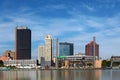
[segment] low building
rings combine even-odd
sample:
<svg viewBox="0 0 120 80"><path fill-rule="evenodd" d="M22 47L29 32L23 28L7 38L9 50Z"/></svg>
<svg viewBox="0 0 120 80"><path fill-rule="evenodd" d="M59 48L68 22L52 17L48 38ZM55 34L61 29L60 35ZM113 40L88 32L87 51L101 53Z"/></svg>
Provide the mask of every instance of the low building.
<svg viewBox="0 0 120 80"><path fill-rule="evenodd" d="M59 67L63 67L64 66L66 68L73 67L86 68L89 66L86 64L91 63L93 67L94 61L94 56L90 56L80 55L75 55L73 56L58 56L57 58L59 66ZM95 64L95 68L101 68L102 60L97 59L97 55L96 57Z"/></svg>
<svg viewBox="0 0 120 80"><path fill-rule="evenodd" d="M15 52L13 52L10 50L6 50L4 54L4 56L11 58L13 61L15 58Z"/></svg>
<svg viewBox="0 0 120 80"><path fill-rule="evenodd" d="M0 60L4 61L8 61L9 58L5 56L0 56Z"/></svg>
<svg viewBox="0 0 120 80"><path fill-rule="evenodd" d="M120 56L112 56L111 59L111 63L110 67L114 69L120 69Z"/></svg>
<svg viewBox="0 0 120 80"><path fill-rule="evenodd" d="M28 68L26 67L31 68L36 68L37 66L37 60L6 60L8 61L3 61L5 66L16 66L18 68Z"/></svg>
<svg viewBox="0 0 120 80"><path fill-rule="evenodd" d="M112 55L111 60L120 60L120 56L113 56Z"/></svg>
<svg viewBox="0 0 120 80"><path fill-rule="evenodd" d="M85 53L79 53L81 52L74 54L80 56L85 56Z"/></svg>
<svg viewBox="0 0 120 80"><path fill-rule="evenodd" d="M95 68L101 68L102 66L102 60L95 60Z"/></svg>

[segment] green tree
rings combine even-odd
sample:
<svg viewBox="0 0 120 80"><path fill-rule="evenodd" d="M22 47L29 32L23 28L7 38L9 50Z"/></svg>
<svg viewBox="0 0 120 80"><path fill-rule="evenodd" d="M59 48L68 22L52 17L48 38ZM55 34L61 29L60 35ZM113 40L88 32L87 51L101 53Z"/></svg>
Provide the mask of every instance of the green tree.
<svg viewBox="0 0 120 80"><path fill-rule="evenodd" d="M90 67L91 66L93 66L93 64L91 63L86 64Z"/></svg>
<svg viewBox="0 0 120 80"><path fill-rule="evenodd" d="M103 60L102 63L102 67L110 67L111 61L109 61Z"/></svg>
<svg viewBox="0 0 120 80"><path fill-rule="evenodd" d="M16 69L16 66L10 66L12 65L6 67L9 69Z"/></svg>

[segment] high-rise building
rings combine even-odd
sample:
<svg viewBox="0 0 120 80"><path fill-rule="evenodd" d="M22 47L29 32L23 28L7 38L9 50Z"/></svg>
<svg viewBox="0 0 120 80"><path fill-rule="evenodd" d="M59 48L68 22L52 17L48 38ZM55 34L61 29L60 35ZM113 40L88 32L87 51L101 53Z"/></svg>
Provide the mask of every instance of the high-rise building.
<svg viewBox="0 0 120 80"><path fill-rule="evenodd" d="M59 56L66 56L73 55L74 51L74 48L73 43L61 42L59 44Z"/></svg>
<svg viewBox="0 0 120 80"><path fill-rule="evenodd" d="M85 54L88 56L94 56L94 41L92 41L86 45L85 48ZM95 57L96 55L99 59L99 46L96 42L95 44Z"/></svg>
<svg viewBox="0 0 120 80"><path fill-rule="evenodd" d="M45 51L44 55L45 61L45 65L51 66L52 64L53 59L52 61L53 58L54 50L54 45L52 35L48 35L46 36L45 37Z"/></svg>
<svg viewBox="0 0 120 80"><path fill-rule="evenodd" d="M16 42L15 46L16 50L15 51L16 59L31 59L31 30L26 27L16 27L16 32L15 36L16 34L15 42Z"/></svg>
<svg viewBox="0 0 120 80"><path fill-rule="evenodd" d="M44 56L45 52L45 46L39 46L38 49L38 56L39 64L44 65L45 63L44 64L45 60Z"/></svg>

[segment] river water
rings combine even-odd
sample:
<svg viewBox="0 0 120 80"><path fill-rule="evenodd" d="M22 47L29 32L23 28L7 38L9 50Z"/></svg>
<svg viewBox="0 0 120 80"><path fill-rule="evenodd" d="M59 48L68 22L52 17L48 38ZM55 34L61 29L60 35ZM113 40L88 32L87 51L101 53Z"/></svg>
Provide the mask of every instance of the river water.
<svg viewBox="0 0 120 80"><path fill-rule="evenodd" d="M19 70L17 71L0 71L0 80L120 80L120 70Z"/></svg>

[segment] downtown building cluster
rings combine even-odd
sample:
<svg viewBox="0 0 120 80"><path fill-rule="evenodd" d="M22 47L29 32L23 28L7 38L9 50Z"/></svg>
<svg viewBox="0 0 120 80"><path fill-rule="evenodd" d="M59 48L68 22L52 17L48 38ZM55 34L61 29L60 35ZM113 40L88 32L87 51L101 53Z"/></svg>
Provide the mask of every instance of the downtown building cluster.
<svg viewBox="0 0 120 80"><path fill-rule="evenodd" d="M53 36L49 34L45 36L45 41L44 45L42 45L38 46L38 61L36 60L32 60L31 57L31 30L29 28L25 27L16 27L15 32L15 52L7 51L5 55L3 56L8 57L8 59L10 59L12 59L10 60L14 62L10 62L11 63L16 65L14 66L21 64L20 66L25 64L28 65L30 64L30 66L35 66L39 64L42 66L53 66L54 62L55 64L54 58L56 58L60 56L74 56L74 44L72 43L66 42L55 42L53 37ZM83 55L90 56L94 56L93 51L94 50L93 45L94 47L93 41L92 41L86 45L85 48L85 54ZM95 44L95 57L96 55L99 59L99 46L96 42ZM56 55L54 54L55 50L54 52L55 46L54 48L55 43L56 43ZM6 59L6 64L10 64L9 63L9 60L7 61L7 58L4 58ZM4 59L1 56L0 59Z"/></svg>
<svg viewBox="0 0 120 80"><path fill-rule="evenodd" d="M53 66L54 62L54 37L53 39L52 35L49 35L45 36L45 45L39 46L38 49L38 58L39 64L41 64L43 66ZM67 56L75 54L74 53L74 47L73 43L63 42L59 42L56 46L58 45L59 46L58 49L59 52L57 53L56 51L56 54L59 54L56 56Z"/></svg>

